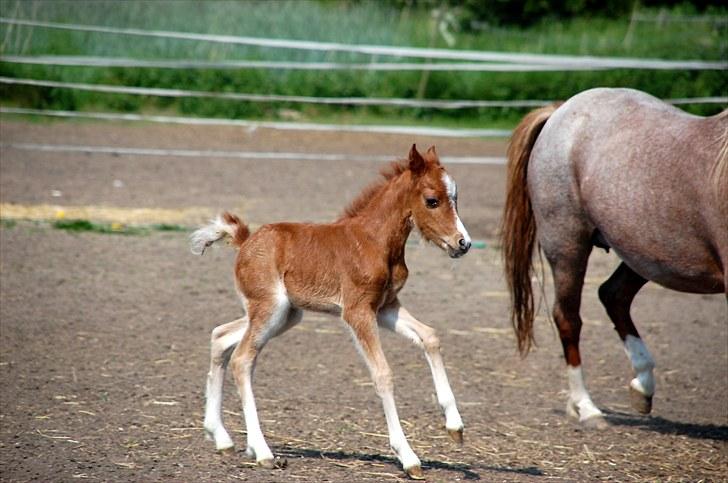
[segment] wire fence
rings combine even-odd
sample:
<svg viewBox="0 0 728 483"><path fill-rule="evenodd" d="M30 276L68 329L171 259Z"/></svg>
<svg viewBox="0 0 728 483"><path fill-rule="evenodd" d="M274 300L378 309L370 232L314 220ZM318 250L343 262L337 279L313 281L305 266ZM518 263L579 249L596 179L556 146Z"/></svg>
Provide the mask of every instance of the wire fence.
<svg viewBox="0 0 728 483"><path fill-rule="evenodd" d="M21 64L59 66L121 68L152 68L186 70L191 69L220 69L224 70L243 69L313 70L376 71L438 71L451 72L455 71L466 72L547 72L608 70L612 68L598 65L576 65L497 63L488 62L464 63L441 62L437 63L377 62L360 63L348 62L309 62L242 60L209 61L188 59L137 59L114 57L82 56L20 56L9 55L0 57L1 62ZM652 70L672 70L676 68L670 63L659 67L654 64ZM703 69L705 66L696 66L691 70Z"/></svg>
<svg viewBox="0 0 728 483"><path fill-rule="evenodd" d="M132 36L151 37L286 49L352 53L376 56L423 58L426 62L300 62L245 60L209 61L177 59L132 59L113 57L71 56L0 56L0 62L23 64L67 66L185 69L273 69L403 71L413 70L424 71L523 72L600 70L609 69L694 70L728 70L728 61L646 59L515 53L349 44L152 30L35 21L0 17L1 24ZM66 82L38 79L0 77L0 84L19 85L118 94L180 98L207 98L254 102L278 102L359 106L385 106L440 109L497 108L515 108L536 107L548 104L553 100L443 100L353 97L322 97L205 91ZM260 128L391 133L465 137L508 136L511 131L496 129L451 129L408 126L348 125L255 121L250 120L66 111L1 107L1 113L64 117L191 124L235 125L253 129ZM728 96L666 99L670 104L727 104ZM432 62L432 60L454 60L460 62Z"/></svg>
<svg viewBox="0 0 728 483"><path fill-rule="evenodd" d="M265 95L250 93L237 93L137 87L95 84L61 82L41 80L0 77L0 84L22 85L80 90L85 91L110 93L180 98L190 97L223 99L253 102L279 102L338 105L411 107L415 108L458 109L497 107L538 107L550 104L555 100L505 100L501 101L477 100L456 100L452 101L436 100L423 100L400 98L340 97L323 97L276 95ZM728 97L700 97L698 98L681 98L667 99L664 101L674 105L695 104L728 104Z"/></svg>
<svg viewBox="0 0 728 483"><path fill-rule="evenodd" d="M203 158L223 158L253 160L325 161L387 162L392 160L392 155L375 154L325 153L297 152L272 152L227 150L169 149L89 145L77 145L30 143L0 143L0 148L20 150L59 153L105 154L120 156L182 157ZM440 161L449 164L505 165L506 157L494 156L442 156Z"/></svg>
<svg viewBox="0 0 728 483"><path fill-rule="evenodd" d="M340 43L223 35L110 27L35 21L0 17L0 23L38 27L102 33L201 41L238 45L332 52L342 52L375 55L432 59L475 61L567 66L582 66L596 69L613 68L648 69L697 69L724 70L728 69L728 62L722 61L642 59L632 58L513 53L426 48L344 44Z"/></svg>
<svg viewBox="0 0 728 483"><path fill-rule="evenodd" d="M258 128L264 128L282 130L292 130L371 133L419 135L429 136L452 137L507 137L511 135L511 130L499 129L456 129L436 127L403 126L393 125L362 125L264 121L235 119L192 117L113 113L101 112L88 112L34 109L7 107L0 107L0 113L71 118L81 118L114 121L138 121L160 123L195 125L214 125L243 127L253 131Z"/></svg>

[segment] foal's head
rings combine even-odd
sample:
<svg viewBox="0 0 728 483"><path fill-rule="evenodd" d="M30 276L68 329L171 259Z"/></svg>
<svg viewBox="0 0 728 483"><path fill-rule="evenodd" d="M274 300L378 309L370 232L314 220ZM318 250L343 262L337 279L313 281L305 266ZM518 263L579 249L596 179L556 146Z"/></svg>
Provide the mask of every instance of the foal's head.
<svg viewBox="0 0 728 483"><path fill-rule="evenodd" d="M471 239L457 213L457 186L440 162L434 146L429 148L423 156L417 151L414 143L408 156L409 168L412 174L412 187L408 201L414 223L424 238L447 251L450 257L457 258L467 253L471 245Z"/></svg>

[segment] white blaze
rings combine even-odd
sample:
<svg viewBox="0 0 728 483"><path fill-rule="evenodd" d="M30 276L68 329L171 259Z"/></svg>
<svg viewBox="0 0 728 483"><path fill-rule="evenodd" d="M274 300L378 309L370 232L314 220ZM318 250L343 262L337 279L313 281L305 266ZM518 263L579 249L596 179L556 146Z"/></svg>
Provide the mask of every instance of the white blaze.
<svg viewBox="0 0 728 483"><path fill-rule="evenodd" d="M456 204L457 200L457 186L453 179L445 172L443 175L443 180L451 207L452 207L456 221L456 228L468 244L472 241L467 230L461 220L457 212Z"/></svg>

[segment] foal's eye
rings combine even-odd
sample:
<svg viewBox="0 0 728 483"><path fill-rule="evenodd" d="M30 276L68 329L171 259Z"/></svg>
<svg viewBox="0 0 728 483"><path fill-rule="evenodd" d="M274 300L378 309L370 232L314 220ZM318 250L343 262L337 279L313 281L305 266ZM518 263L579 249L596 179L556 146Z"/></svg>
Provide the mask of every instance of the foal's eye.
<svg viewBox="0 0 728 483"><path fill-rule="evenodd" d="M437 208L439 205L439 200L436 198L426 198L425 201L427 208L432 209Z"/></svg>

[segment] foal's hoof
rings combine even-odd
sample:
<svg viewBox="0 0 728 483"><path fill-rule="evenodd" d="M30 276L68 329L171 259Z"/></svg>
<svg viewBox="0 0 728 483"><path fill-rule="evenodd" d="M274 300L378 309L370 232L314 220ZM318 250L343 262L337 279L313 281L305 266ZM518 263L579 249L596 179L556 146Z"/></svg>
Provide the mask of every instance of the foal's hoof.
<svg viewBox="0 0 728 483"><path fill-rule="evenodd" d="M423 471L420 466L412 466L412 467L405 469L405 471L410 478L414 480L423 480L425 479Z"/></svg>
<svg viewBox="0 0 728 483"><path fill-rule="evenodd" d="M463 428L461 428L457 430L453 430L449 429L447 430L450 437L455 443L462 445L464 440L463 435Z"/></svg>
<svg viewBox="0 0 728 483"><path fill-rule="evenodd" d="M228 446L230 447L221 448L217 449L218 454L222 456L227 457L235 454L236 452L235 447L233 446Z"/></svg>
<svg viewBox="0 0 728 483"><path fill-rule="evenodd" d="M267 469L284 469L287 465L287 460L279 457L276 457L272 459L266 459L257 461L257 465L262 468Z"/></svg>
<svg viewBox="0 0 728 483"><path fill-rule="evenodd" d="M645 415L650 413L652 408L652 396L647 396L638 391L631 387L630 388L630 399L632 407L639 413Z"/></svg>
<svg viewBox="0 0 728 483"><path fill-rule="evenodd" d="M602 415L598 414L600 415L595 415L587 418L580 421L583 427L587 429L599 430L603 430L608 429L609 425Z"/></svg>

